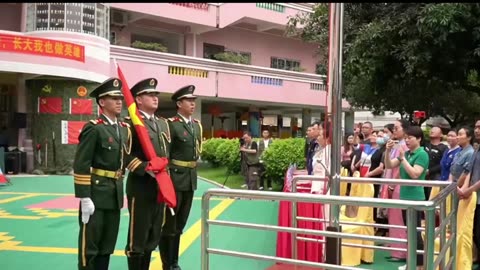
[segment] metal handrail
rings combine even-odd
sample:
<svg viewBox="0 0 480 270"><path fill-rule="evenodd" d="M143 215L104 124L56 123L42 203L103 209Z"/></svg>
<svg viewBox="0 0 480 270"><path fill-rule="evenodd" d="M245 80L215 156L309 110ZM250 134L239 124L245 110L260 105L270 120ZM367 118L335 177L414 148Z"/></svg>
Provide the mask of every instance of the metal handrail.
<svg viewBox="0 0 480 270"><path fill-rule="evenodd" d="M438 181L424 181L431 182L437 186L447 186L432 201L406 201L402 200L352 197L298 193L283 193L263 191L253 191L222 189L211 189L205 192L202 198L202 266L202 270L209 270L209 254L216 254L289 263L298 265L317 266L326 269L361 269L359 268L338 266L330 264L308 262L294 259L289 259L232 251L209 248L209 225L216 225L290 232L294 234L300 233L304 234L325 236L335 238L347 238L360 239L390 243L408 243L407 251L411 260L407 261L408 267L415 268L417 252L424 254L424 264L426 270L433 270L436 265L444 266L444 258L449 245L451 252L451 258L447 266L455 267L455 263L451 263L455 258L455 242L456 229L455 224L456 210L452 209L452 213L447 217L451 219L452 232L451 237L447 243L441 243L441 252L434 252L435 220L435 212L437 204L440 204L442 212L445 208L445 200L451 194L455 203L456 198L456 183L438 183ZM370 207L376 207L406 209L407 213L407 227L408 241L403 239L368 236L363 236L338 232L324 231L296 228L238 222L214 220L209 220L210 200L213 196L218 197L242 199L273 200L279 201L284 200L295 202L304 202L340 205L354 205ZM427 211L426 226L425 251L416 251L416 219L417 211ZM391 182L421 184L414 181L389 180L379 182ZM439 228L441 234L445 235L446 225ZM344 179L344 180L362 182L366 181L354 179ZM438 255L437 260L433 260L433 255ZM313 240L299 239L306 241L318 241L318 239ZM362 247L376 249L365 245L361 245ZM316 179L310 176L308 180Z"/></svg>
<svg viewBox="0 0 480 270"><path fill-rule="evenodd" d="M456 182L393 179L379 178L339 177L339 182L390 185L417 186L430 187L439 187L443 188L432 200L426 201L431 203L421 209L418 207L408 207L404 208L396 207L389 207L388 204L381 206L384 208L394 208L407 209L407 214L411 219L407 218L407 227L409 242L407 251L410 257L417 253L424 253L424 263L425 269L436 269L431 267L441 265L444 267L444 258L446 254L447 246L456 251L455 243L456 227L449 241L445 243L447 223L450 223L452 228L456 223L456 210L453 210L447 217L445 203L448 197L453 194L454 201L456 198L456 190L457 186ZM416 232L419 228L415 227L416 213L420 209L426 211L426 217L425 232L426 236L425 247L425 252L419 252L413 247L416 247ZM298 175L293 177L291 186L294 194L297 190L297 184L299 180L316 181L328 181L328 177L323 177L308 175ZM296 201L292 200L292 227L297 229L297 220L308 219L314 222L327 221L325 220L315 219L297 216L297 212ZM297 238L297 233L293 232L292 243L292 258L297 259L297 240L311 239L313 242L317 239L305 237ZM436 208L440 205L442 223L435 229L435 211L431 207ZM440 244L442 252L438 253L434 252L434 240L440 233ZM410 268L415 266L416 259L412 260L408 263ZM379 199L374 198L366 198L372 202ZM432 260L434 255L439 255L435 261ZM356 201L363 199L355 196ZM401 201L405 204L410 201ZM386 201L391 201L395 199L389 199ZM451 259L455 261L455 256ZM342 197L345 199L351 197ZM372 246L373 249L379 249ZM339 224L343 224L340 220Z"/></svg>

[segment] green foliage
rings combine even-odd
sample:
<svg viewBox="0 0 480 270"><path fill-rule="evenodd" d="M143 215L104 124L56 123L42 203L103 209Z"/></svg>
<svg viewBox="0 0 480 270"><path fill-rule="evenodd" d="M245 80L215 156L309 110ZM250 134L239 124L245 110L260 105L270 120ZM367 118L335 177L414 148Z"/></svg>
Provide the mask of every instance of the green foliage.
<svg viewBox="0 0 480 270"><path fill-rule="evenodd" d="M227 51L226 52L218 53L214 55L214 59L218 60L219 61L234 63L244 64L246 65L250 64L249 58L245 55L243 55L239 53Z"/></svg>
<svg viewBox="0 0 480 270"><path fill-rule="evenodd" d="M153 51L164 52L168 52L168 48L162 44L161 43L151 42L145 42L139 41L137 40L131 44L131 47L139 49L149 50Z"/></svg>
<svg viewBox="0 0 480 270"><path fill-rule="evenodd" d="M234 139L223 139L223 142L216 148L215 154L217 159L221 165L227 167L227 170L232 173L236 173L240 172L240 156L239 145L238 140Z"/></svg>
<svg viewBox="0 0 480 270"><path fill-rule="evenodd" d="M477 17L480 12L480 4L444 3L346 3L344 21L344 95L354 107L369 109L375 113L391 110L411 118L414 110L425 110L429 116L443 116L452 126L472 122L480 104L480 81L478 77L480 66L480 24ZM319 3L312 14L302 14L291 18L287 28L290 34L300 36L306 41L314 41L320 44L323 65L327 62L328 34L328 4Z"/></svg>
<svg viewBox="0 0 480 270"><path fill-rule="evenodd" d="M284 175L290 164L296 163L299 168L305 167L304 153L305 139L303 138L292 138L290 139L275 139L274 141L264 153L262 157L266 165L266 174L270 176L277 182L281 184L283 181ZM232 173L236 173L240 172L240 160L239 143L237 139L224 139L214 138L206 141L203 144L202 159L207 161L214 166L225 166Z"/></svg>
<svg viewBox="0 0 480 270"><path fill-rule="evenodd" d="M224 139L217 138L213 138L208 140L207 140L202 143L202 152L201 156L202 160L206 161L214 167L218 167L221 165L219 160L217 158L216 152L218 148L218 146L222 144L224 141Z"/></svg>
<svg viewBox="0 0 480 270"><path fill-rule="evenodd" d="M283 183L285 173L289 165L296 163L299 168L305 167L304 152L305 142L305 138L290 138L288 139L277 139L267 148L263 154L262 158L265 163L266 169L266 174L272 178L276 182Z"/></svg>

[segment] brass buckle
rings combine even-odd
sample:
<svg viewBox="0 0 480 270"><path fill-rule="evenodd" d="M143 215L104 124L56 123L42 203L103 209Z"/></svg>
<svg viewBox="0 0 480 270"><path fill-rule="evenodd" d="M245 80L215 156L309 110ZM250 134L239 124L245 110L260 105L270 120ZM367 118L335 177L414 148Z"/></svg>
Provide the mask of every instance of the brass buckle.
<svg viewBox="0 0 480 270"><path fill-rule="evenodd" d="M115 177L117 179L119 179L122 175L122 170L118 170L117 172L116 170Z"/></svg>

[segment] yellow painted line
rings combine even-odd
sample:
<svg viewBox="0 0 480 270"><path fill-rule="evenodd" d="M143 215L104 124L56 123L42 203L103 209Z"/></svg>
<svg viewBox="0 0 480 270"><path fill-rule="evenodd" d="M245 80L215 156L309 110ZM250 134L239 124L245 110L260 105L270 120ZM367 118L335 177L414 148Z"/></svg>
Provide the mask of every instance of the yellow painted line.
<svg viewBox="0 0 480 270"><path fill-rule="evenodd" d="M10 198L0 200L0 204L3 204L12 202L24 199L39 196L36 194L27 194L23 195Z"/></svg>
<svg viewBox="0 0 480 270"><path fill-rule="evenodd" d="M197 220L182 236L180 242L179 253L179 257L198 239L201 234L201 220ZM209 219L217 219L219 215L225 211L235 200L231 199L224 199L212 209L210 211L210 215ZM151 262L150 270L162 270L162 264L159 252L154 252L154 258Z"/></svg>
<svg viewBox="0 0 480 270"><path fill-rule="evenodd" d="M20 241L10 241L14 238L7 235L9 234L0 231L0 251L9 251L30 252L43 253L66 254L78 254L78 249L76 248L43 247L35 246L22 246ZM179 255L183 254L195 241L201 234L201 220L198 220L181 236ZM215 219L229 207L234 201L233 199L225 199L209 211L210 215L209 219ZM150 270L161 270L162 268L161 260L158 251L154 251L154 258L151 263ZM115 250L113 254L115 256L125 256L124 250Z"/></svg>

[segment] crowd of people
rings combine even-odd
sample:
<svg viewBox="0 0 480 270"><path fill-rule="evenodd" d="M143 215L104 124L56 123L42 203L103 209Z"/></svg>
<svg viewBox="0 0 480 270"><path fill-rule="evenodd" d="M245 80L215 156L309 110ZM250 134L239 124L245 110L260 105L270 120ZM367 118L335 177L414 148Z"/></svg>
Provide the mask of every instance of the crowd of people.
<svg viewBox="0 0 480 270"><path fill-rule="evenodd" d="M371 122L362 123L361 127L351 134L345 134L343 144L340 149L342 169L350 176L372 178L420 180L435 180L456 182L459 201L457 208L462 224L457 227L457 269L472 269L472 264L476 262L478 257L476 253L480 244L480 207L476 207L480 202L476 193L480 186L480 153L477 146L480 141L480 119L475 124L474 130L468 126L449 130L445 137L440 127L431 127L428 140L424 136L424 132L419 126L404 119L400 119L379 129L374 129ZM307 140L305 149L306 167L309 175L325 177L329 174L331 153L330 136L330 126L315 121L307 130ZM422 201L432 199L438 192L429 187L394 185L378 185L374 184L374 198ZM382 223L398 226L387 229L376 229L376 235L403 239L407 239L406 230L397 228L406 224L406 212L398 209L374 209L374 218L376 223ZM393 262L406 262L407 254L403 251L391 251L387 259ZM326 193L325 186L312 183L311 193ZM417 232L417 250L424 250L424 243L421 232ZM417 254L417 269L423 269L423 254ZM423 212L418 212L416 223L420 227L424 218ZM394 248L406 248L406 244L390 244ZM397 269L407 269L405 264ZM348 185L346 195L351 191Z"/></svg>

